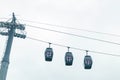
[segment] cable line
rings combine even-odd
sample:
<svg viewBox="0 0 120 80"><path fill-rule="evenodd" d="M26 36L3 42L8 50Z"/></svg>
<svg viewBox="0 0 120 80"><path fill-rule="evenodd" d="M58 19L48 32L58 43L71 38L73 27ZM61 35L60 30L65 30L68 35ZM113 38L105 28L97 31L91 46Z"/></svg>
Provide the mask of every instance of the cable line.
<svg viewBox="0 0 120 80"><path fill-rule="evenodd" d="M75 34L64 32L55 30L44 28L36 26L30 25L25 25L27 26L40 29L50 31L60 33L73 36L84 38L94 40L102 42L104 42L112 44L120 45L119 43L109 41L98 39L85 36Z"/></svg>
<svg viewBox="0 0 120 80"><path fill-rule="evenodd" d="M95 31L84 29L76 28L65 26L52 24L39 22L35 21L25 20L21 19L17 19L20 20L25 21L33 23L42 24L52 26L61 28L70 29L81 31L84 31L94 33L106 35L117 37L120 37L120 35L116 34L109 33L103 32ZM1 19L9 19L7 18L0 18Z"/></svg>
<svg viewBox="0 0 120 80"><path fill-rule="evenodd" d="M75 50L86 51L86 49L83 49L72 47L64 45L53 43L42 40L30 37L26 37L29 39L34 40L40 42L47 43L51 43L53 45L64 47L70 47L70 48ZM120 55L107 53L103 52L96 51L88 50L87 51L100 54L113 56L118 57L120 57Z"/></svg>
<svg viewBox="0 0 120 80"><path fill-rule="evenodd" d="M94 33L106 35L118 37L120 37L120 35L116 34L108 33L96 31L88 30L84 29L76 28L65 26L58 25L46 23L43 23L34 21L26 20L22 20L25 21L35 23L47 25L52 26L59 27L60 28L71 29L79 31L82 31ZM20 20L21 20L21 19L20 18Z"/></svg>

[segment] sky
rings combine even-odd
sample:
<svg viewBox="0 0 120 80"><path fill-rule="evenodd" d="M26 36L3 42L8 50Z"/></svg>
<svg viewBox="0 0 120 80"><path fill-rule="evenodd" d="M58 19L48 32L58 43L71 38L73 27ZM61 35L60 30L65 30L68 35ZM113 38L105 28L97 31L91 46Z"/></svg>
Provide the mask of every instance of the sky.
<svg viewBox="0 0 120 80"><path fill-rule="evenodd" d="M120 33L119 28L120 30L120 4L119 6L120 1L118 0L33 0L0 0L0 21L6 21L12 17L12 13L14 12L20 24L32 25L49 29L65 32L80 35L104 40L113 42L120 43L120 37L118 37L88 32L84 31L69 29L47 25L35 23L35 22L51 24L56 25L66 26L69 27L82 29L107 33L115 34L119 35ZM72 66L65 66L64 58L66 51L67 53L67 48L54 45L51 45L54 51L53 61L51 62L46 62L44 58L44 54L45 50L49 45L46 43L36 41L26 38L27 39L14 38L11 51L10 58L10 62L8 71L7 78L6 80L81 80L114 80L120 80L120 75L119 77L120 69L119 71L120 65L120 57L111 56L109 55L105 55L89 52L93 60L93 64L92 69L88 70L85 70L83 65L83 61L85 54L85 53L86 52L72 49L69 50L73 53L74 59L74 61ZM82 49L95 51L104 52L112 54L116 54L120 55L120 45L112 44L98 41L79 37L68 35L58 33L41 29L37 29L29 26L26 26L27 37L30 37L42 40L49 42L63 45L70 46ZM1 40L0 47L0 59L1 61L4 54L6 43L7 37L3 36L0 35L0 42ZM34 22L29 22L32 21Z"/></svg>

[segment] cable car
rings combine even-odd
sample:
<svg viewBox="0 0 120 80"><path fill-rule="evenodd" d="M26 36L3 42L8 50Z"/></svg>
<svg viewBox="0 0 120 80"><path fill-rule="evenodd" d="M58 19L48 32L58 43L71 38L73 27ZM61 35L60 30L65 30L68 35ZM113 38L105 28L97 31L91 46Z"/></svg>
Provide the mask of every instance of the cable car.
<svg viewBox="0 0 120 80"><path fill-rule="evenodd" d="M53 55L53 49L49 47L50 48L46 48L45 53L45 61L52 61Z"/></svg>
<svg viewBox="0 0 120 80"><path fill-rule="evenodd" d="M84 58L84 69L91 69L93 61L92 60L91 56L90 55L86 55Z"/></svg>
<svg viewBox="0 0 120 80"><path fill-rule="evenodd" d="M73 57L72 52L66 52L65 57L65 65L67 66L71 66L73 63Z"/></svg>

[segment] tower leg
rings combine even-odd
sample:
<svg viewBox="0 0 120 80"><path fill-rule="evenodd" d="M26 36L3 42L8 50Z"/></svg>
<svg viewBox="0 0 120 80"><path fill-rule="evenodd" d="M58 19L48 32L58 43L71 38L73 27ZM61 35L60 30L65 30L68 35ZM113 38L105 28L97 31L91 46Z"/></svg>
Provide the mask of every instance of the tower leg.
<svg viewBox="0 0 120 80"><path fill-rule="evenodd" d="M1 63L0 76L0 80L6 80L6 78L8 67L9 63L7 62L3 62Z"/></svg>

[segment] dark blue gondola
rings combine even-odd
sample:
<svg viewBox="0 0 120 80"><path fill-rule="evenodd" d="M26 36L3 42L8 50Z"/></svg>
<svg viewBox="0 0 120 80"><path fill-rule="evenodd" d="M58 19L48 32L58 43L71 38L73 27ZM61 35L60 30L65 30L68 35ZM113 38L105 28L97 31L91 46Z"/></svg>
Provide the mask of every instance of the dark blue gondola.
<svg viewBox="0 0 120 80"><path fill-rule="evenodd" d="M65 59L65 63L67 66L71 66L73 63L73 56L71 52L66 52Z"/></svg>
<svg viewBox="0 0 120 80"><path fill-rule="evenodd" d="M45 53L45 61L52 61L53 57L53 50L54 49L50 48L50 45L49 48L46 48Z"/></svg>
<svg viewBox="0 0 120 80"><path fill-rule="evenodd" d="M71 66L73 63L73 57L72 52L68 52L70 51L66 52L65 57L65 65L67 66Z"/></svg>
<svg viewBox="0 0 120 80"><path fill-rule="evenodd" d="M93 60L92 62L92 57L90 55L86 54L86 56L84 58L84 69L91 69L92 68Z"/></svg>

